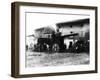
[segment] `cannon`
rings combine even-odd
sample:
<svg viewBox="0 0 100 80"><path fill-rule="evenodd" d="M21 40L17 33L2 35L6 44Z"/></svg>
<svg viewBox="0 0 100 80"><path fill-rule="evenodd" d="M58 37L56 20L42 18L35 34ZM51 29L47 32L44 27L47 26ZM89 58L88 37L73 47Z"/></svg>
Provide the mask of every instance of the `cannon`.
<svg viewBox="0 0 100 80"><path fill-rule="evenodd" d="M69 37L72 36L76 36L79 34L77 33L73 33L65 35L61 35L61 32L57 31L58 32L54 32L49 34L50 33L46 33L43 35L49 35L49 37L43 38L38 38L37 42L38 43L34 45L35 49L35 51L44 52L44 51L47 52L45 51L50 52L62 52L66 50L66 45L64 43L64 39Z"/></svg>

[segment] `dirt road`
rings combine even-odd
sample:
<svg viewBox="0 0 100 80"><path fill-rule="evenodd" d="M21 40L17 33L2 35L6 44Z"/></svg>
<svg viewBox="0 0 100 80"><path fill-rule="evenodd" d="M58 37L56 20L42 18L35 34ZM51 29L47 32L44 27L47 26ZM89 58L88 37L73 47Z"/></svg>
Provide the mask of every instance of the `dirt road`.
<svg viewBox="0 0 100 80"><path fill-rule="evenodd" d="M84 65L89 64L89 54L87 53L53 53L49 54L51 53L47 53L41 52L42 53L38 52L31 52L27 51L26 54L26 67L35 67L50 66L60 66L64 65L62 66L71 65L79 65L86 64Z"/></svg>

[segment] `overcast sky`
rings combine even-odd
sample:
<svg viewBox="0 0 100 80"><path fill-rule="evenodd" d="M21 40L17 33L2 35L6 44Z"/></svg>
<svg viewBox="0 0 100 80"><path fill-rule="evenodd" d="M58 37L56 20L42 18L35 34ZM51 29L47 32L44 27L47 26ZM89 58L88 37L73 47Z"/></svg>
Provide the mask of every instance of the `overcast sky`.
<svg viewBox="0 0 100 80"><path fill-rule="evenodd" d="M36 13L27 13L26 16L26 35L29 35L34 34L34 30L41 27L51 26L55 28L56 28L55 24L61 22L65 22L74 20L81 19L89 18L89 16L81 15L69 15L65 14L67 15L55 14L50 14Z"/></svg>

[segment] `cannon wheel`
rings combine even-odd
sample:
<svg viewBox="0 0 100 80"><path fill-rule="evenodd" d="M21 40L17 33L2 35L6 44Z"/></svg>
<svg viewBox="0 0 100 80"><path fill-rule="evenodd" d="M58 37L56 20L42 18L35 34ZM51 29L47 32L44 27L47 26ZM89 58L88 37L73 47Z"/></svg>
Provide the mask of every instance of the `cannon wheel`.
<svg viewBox="0 0 100 80"><path fill-rule="evenodd" d="M54 43L52 46L52 52L59 52L60 47L59 46L57 43Z"/></svg>

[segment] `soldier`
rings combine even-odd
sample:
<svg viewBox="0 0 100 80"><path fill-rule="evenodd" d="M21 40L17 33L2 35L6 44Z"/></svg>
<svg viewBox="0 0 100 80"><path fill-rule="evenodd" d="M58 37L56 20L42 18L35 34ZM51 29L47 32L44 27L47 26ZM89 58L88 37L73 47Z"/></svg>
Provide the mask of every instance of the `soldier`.
<svg viewBox="0 0 100 80"><path fill-rule="evenodd" d="M69 47L68 48L69 52L72 52L72 46L73 48L72 42L73 41L69 42Z"/></svg>

